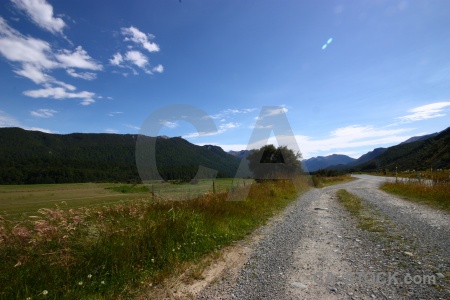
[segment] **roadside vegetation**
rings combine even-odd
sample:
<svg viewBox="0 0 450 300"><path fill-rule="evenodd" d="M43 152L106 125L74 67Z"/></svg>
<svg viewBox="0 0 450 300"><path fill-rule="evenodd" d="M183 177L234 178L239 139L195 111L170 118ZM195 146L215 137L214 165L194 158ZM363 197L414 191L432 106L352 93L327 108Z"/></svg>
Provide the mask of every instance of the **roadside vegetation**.
<svg viewBox="0 0 450 300"><path fill-rule="evenodd" d="M399 179L394 182L385 182L380 188L385 191L405 198L409 200L415 201L442 209L450 212L450 172L441 171L435 172L427 171L429 172L423 172L410 174L406 173L402 173Z"/></svg>
<svg viewBox="0 0 450 300"><path fill-rule="evenodd" d="M226 201L227 193L210 193L189 201L166 201L150 197L121 204L65 209L41 209L38 213L13 219L0 217L0 289L0 299L99 299L132 298L134 292L156 285L189 262L195 263L207 254L215 251L248 234L289 203L301 192L307 191L309 185L306 179L297 179L295 186L292 181L276 180L252 184L246 201Z"/></svg>
<svg viewBox="0 0 450 300"><path fill-rule="evenodd" d="M318 171L312 173L312 179L314 187L319 188L325 187L337 184L343 183L354 180L354 178L350 176L350 174L345 173L345 172L333 170L318 170Z"/></svg>
<svg viewBox="0 0 450 300"><path fill-rule="evenodd" d="M364 230L372 232L384 232L384 228L381 221L379 215L378 217L374 217L375 212L367 207L363 206L361 199L355 195L354 195L343 189L342 189L337 192L338 198L340 202L350 213L354 217L355 217L358 223L358 227Z"/></svg>

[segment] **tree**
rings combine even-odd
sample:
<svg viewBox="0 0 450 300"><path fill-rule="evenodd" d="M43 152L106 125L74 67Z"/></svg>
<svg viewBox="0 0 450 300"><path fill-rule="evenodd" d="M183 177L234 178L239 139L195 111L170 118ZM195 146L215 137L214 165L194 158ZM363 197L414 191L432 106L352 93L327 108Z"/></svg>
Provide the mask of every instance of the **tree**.
<svg viewBox="0 0 450 300"><path fill-rule="evenodd" d="M253 174L255 179L263 180L268 179L283 179L290 178L301 173L302 172L301 161L301 153L295 153L290 149L285 146L280 146L276 149L274 145L267 145L255 150L246 158L249 162L249 167Z"/></svg>

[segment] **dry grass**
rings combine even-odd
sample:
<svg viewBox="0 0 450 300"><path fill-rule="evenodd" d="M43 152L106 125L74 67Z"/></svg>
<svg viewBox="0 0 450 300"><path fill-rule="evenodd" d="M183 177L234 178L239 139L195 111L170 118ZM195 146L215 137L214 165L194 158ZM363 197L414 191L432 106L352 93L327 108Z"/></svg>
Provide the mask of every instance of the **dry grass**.
<svg viewBox="0 0 450 300"><path fill-rule="evenodd" d="M304 191L309 187L305 180L298 180L297 188L289 181L267 182L253 185L246 201L226 201L226 193L210 194L188 201L168 201L143 199L121 204L98 207L85 207L69 209L41 209L37 214L16 219L0 218L0 281L0 299L88 299L119 299L132 298L139 289L150 284L157 284L184 265L188 261L199 261L203 256L247 235L295 198L299 190Z"/></svg>
<svg viewBox="0 0 450 300"><path fill-rule="evenodd" d="M415 201L445 210L450 212L450 181L442 180L425 181L419 182L415 180L392 182L387 182L381 186L381 189L387 192L404 197L409 200Z"/></svg>

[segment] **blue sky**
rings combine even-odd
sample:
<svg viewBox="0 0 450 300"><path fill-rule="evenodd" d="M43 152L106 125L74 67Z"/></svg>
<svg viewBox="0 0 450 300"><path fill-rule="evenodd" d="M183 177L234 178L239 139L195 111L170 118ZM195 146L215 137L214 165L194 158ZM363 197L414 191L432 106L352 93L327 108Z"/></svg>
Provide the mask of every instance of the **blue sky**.
<svg viewBox="0 0 450 300"><path fill-rule="evenodd" d="M146 118L159 109L169 105L186 104L202 109L214 120L217 130L204 135L196 135L194 126L184 120L161 120L161 135L182 136L196 144L216 144L227 150L246 149L263 106L280 106L280 113L285 113L304 158L337 153L358 157L374 148L395 145L412 136L441 131L449 126L450 96L450 1L220 1L216 0L104 1L67 0L63 1L31 0L4 0L0 6L0 127L18 126L27 129L63 134L77 132L139 133Z"/></svg>

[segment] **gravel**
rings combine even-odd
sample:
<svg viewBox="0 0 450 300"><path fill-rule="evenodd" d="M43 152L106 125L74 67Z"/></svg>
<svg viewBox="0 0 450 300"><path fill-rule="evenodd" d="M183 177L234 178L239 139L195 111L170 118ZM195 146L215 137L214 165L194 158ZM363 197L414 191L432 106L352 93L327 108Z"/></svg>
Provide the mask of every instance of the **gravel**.
<svg viewBox="0 0 450 300"><path fill-rule="evenodd" d="M252 245L253 252L243 266L237 276L223 276L205 289L198 295L198 299L450 299L450 280L446 274L450 274L450 216L442 212L391 196L377 189L383 179L358 174L359 180L325 188L312 190L290 205L282 214L267 225L259 229L256 234L264 236ZM362 198L372 217L380 221L385 231L380 233L362 230L357 227L357 221L337 202L336 191L342 188ZM367 274L383 274L383 279L387 280L388 274L396 272L399 280L403 281L408 274L413 278L424 280L424 276L433 275L437 281L435 285L424 283L398 284L376 283L367 279L360 282L342 276L356 275L358 271Z"/></svg>

